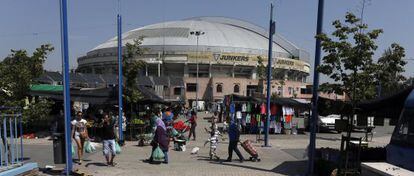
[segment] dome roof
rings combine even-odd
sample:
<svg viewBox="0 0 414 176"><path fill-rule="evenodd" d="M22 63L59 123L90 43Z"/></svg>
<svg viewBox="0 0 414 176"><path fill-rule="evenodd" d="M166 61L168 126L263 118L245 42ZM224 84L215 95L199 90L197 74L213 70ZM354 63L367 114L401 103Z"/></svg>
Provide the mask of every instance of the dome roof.
<svg viewBox="0 0 414 176"><path fill-rule="evenodd" d="M123 45L134 42L132 41L143 35L144 38L142 46L162 45L181 46L195 46L197 41L195 35L190 35L190 31L203 31L204 35L199 35L199 46L205 46L229 48L235 48L259 50L268 50L268 35L265 29L245 21L221 17L198 17L181 20L158 23L149 25L126 32L122 34L123 41ZM274 39L273 52L284 53L295 57L299 57L301 50L290 42L284 39L280 35L275 35ZM115 37L96 47L91 51L95 51L107 48L113 48L117 46L117 37Z"/></svg>

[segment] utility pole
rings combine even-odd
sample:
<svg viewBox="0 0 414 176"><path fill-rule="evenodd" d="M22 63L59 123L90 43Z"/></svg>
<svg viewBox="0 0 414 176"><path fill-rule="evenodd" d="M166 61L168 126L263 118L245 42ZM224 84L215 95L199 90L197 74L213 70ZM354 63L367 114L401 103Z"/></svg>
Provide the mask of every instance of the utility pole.
<svg viewBox="0 0 414 176"><path fill-rule="evenodd" d="M198 112L198 106L199 108L198 99L199 83L198 84L199 72L198 53L199 39L200 34L201 35L204 35L205 33L203 31L197 30L199 31L192 31L191 30L190 35L195 35L196 37L196 112Z"/></svg>
<svg viewBox="0 0 414 176"><path fill-rule="evenodd" d="M313 175L314 171L315 148L316 144L316 127L318 116L318 100L319 78L319 74L316 69L320 65L321 53L321 40L317 38L316 41L315 55L314 68L313 93L312 100L312 108L311 119L310 130L311 130L309 147L308 152L308 170L307 175ZM317 35L323 34L322 33L323 22L324 0L319 0L318 5L317 26L317 32L316 30Z"/></svg>
<svg viewBox="0 0 414 176"><path fill-rule="evenodd" d="M72 147L71 138L72 140L71 133L71 121L70 92L69 63L68 39L68 35L67 12L67 0L60 0L60 17L61 39L61 47L62 61L63 83L64 84L63 91L64 101L65 133L66 165L64 173L68 176L72 174Z"/></svg>
<svg viewBox="0 0 414 176"><path fill-rule="evenodd" d="M269 138L268 140L269 132L270 116L270 112L271 84L271 80L272 74L271 76L272 70L272 52L273 40L273 36L275 33L275 23L273 20L273 3L271 3L270 12L269 34L269 43L268 56L267 75L267 114L264 129L265 127L264 147L270 147L269 142L268 144Z"/></svg>

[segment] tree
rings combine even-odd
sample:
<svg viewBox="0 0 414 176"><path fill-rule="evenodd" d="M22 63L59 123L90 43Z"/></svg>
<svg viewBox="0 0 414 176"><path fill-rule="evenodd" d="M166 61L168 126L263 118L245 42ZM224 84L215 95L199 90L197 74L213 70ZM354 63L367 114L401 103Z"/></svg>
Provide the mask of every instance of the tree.
<svg viewBox="0 0 414 176"><path fill-rule="evenodd" d="M375 92L376 86L374 81L375 77L376 66L373 62L372 56L377 48L375 41L383 30L379 29L376 29L366 32L368 25L360 22L360 21L353 13L347 13L345 17L345 23L343 23L339 20L335 20L332 24L335 28L335 30L332 34L332 38L325 34L315 36L320 39L322 43L322 49L326 54L323 58L323 63L316 69L321 73L326 75L336 82L332 83L324 83L320 86L322 91L331 93L332 92L340 93L344 92L351 97L352 102L356 103L357 102L375 97Z"/></svg>
<svg viewBox="0 0 414 176"><path fill-rule="evenodd" d="M27 124L38 124L38 125L43 123L43 125L50 121L51 117L50 116L51 109L54 103L53 101L50 101L46 99L41 98L36 101L37 102L32 102L27 106L23 112L23 114L22 123Z"/></svg>
<svg viewBox="0 0 414 176"><path fill-rule="evenodd" d="M50 116L49 115L53 102L45 99L41 99L38 101L30 103L26 106L25 102L30 90L30 86L34 83L34 79L40 77L44 70L43 65L47 58L47 55L55 49L49 44L42 45L33 52L31 56L29 56L27 50L11 50L11 54L7 56L4 60L0 62L0 90L4 92L0 94L0 105L10 106L25 107L23 111L23 123L26 124L32 122L44 122L48 120Z"/></svg>
<svg viewBox="0 0 414 176"><path fill-rule="evenodd" d="M132 103L137 103L142 97L141 93L138 91L137 82L137 77L140 71L146 66L145 62L141 60L137 60L136 57L139 56L143 55L146 50L146 49L139 46L142 44L143 37L140 37L140 38L136 40L131 44L132 43L127 43L126 46L126 52L123 56L123 74L126 79L125 80L125 91L124 96L127 102Z"/></svg>
<svg viewBox="0 0 414 176"><path fill-rule="evenodd" d="M377 66L377 74L376 74L378 86L380 87L380 94L382 96L391 94L400 89L404 87L403 83L406 79L401 73L405 72L404 66L408 63L402 59L405 57L405 49L399 45L394 42L389 48L385 50L382 56L378 59Z"/></svg>
<svg viewBox="0 0 414 176"><path fill-rule="evenodd" d="M0 104L4 105L13 106L23 106L23 101L27 95L30 89L30 85L32 84L34 79L40 76L44 72L43 66L48 54L55 49L49 44L45 44L47 45L42 45L33 52L32 56L29 56L26 50L11 50L11 54L4 59L0 64L0 73L1 77L0 82L0 88L4 93L0 95Z"/></svg>

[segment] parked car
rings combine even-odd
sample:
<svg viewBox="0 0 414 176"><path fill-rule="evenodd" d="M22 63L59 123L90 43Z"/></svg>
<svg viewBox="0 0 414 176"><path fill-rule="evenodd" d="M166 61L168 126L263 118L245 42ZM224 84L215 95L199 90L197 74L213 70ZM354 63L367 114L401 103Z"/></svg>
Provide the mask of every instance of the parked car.
<svg viewBox="0 0 414 176"><path fill-rule="evenodd" d="M332 115L324 116L318 116L318 122L316 128L316 132L325 131L336 131L335 126L335 121L339 119L340 119L340 115L334 114L330 114ZM305 116L305 124L307 124L308 128L306 129L310 129L309 126L309 117L311 116ZM340 133L343 131L338 131L336 132Z"/></svg>

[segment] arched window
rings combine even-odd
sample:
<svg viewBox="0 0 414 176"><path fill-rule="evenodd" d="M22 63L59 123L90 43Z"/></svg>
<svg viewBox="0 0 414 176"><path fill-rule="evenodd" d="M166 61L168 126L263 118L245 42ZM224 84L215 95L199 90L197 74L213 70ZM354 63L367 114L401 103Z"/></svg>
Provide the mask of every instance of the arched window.
<svg viewBox="0 0 414 176"><path fill-rule="evenodd" d="M239 93L240 91L240 87L237 83L235 86L234 84L234 91L232 92L236 93Z"/></svg>
<svg viewBox="0 0 414 176"><path fill-rule="evenodd" d="M217 94L218 93L222 93L223 89L222 91L223 87L222 89L222 84L217 84L216 89Z"/></svg>

